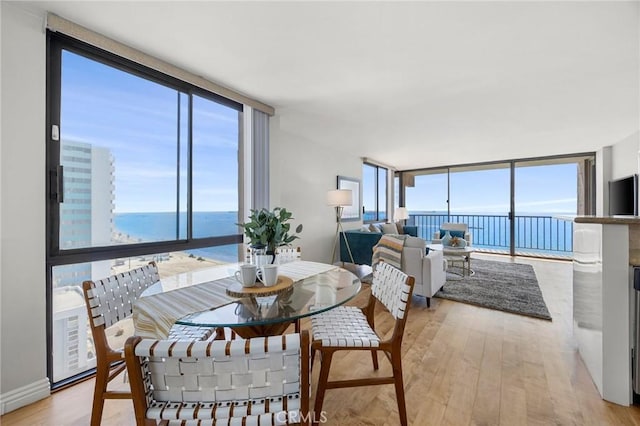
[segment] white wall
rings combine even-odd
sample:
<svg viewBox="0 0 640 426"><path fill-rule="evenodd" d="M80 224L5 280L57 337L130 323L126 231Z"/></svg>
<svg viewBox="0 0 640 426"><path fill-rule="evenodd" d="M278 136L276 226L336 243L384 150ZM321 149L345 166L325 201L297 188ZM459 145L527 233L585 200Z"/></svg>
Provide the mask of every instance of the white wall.
<svg viewBox="0 0 640 426"><path fill-rule="evenodd" d="M283 126L281 118L286 115L286 111L282 112L277 111L270 123L270 160L270 173L271 207L285 207L294 213L293 229L300 222L304 227L300 240L296 240L293 244L302 248L302 259L321 262L330 262L336 226L334 207L327 206L326 197L327 191L336 189L337 175L342 175L362 179L362 159L336 151L328 151L325 147L314 144L300 135L291 133ZM343 222L344 229L359 227L362 222Z"/></svg>
<svg viewBox="0 0 640 426"><path fill-rule="evenodd" d="M2 203L0 207L0 248L1 252L0 269L0 332L1 336L0 393L2 411L8 411L49 393L46 380L45 227L45 63L46 46L42 17L25 12L12 4L0 1L1 19L1 116L0 165Z"/></svg>
<svg viewBox="0 0 640 426"><path fill-rule="evenodd" d="M640 136L640 132L636 132L626 138L614 144L611 148L611 179L620 179L634 174L639 172Z"/></svg>
<svg viewBox="0 0 640 426"><path fill-rule="evenodd" d="M46 37L43 28L44 17L26 10L16 4L0 2L1 27L1 109L0 178L2 201L0 208L1 261L0 270L0 407L4 413L46 396L49 392L46 372L45 192ZM314 145L298 135L293 135L280 127L280 121L277 115L271 122L271 206L284 206L294 213L295 224L302 223L305 229L296 244L302 248L304 259L326 262L330 259L336 223L334 210L326 204L326 191L335 189L337 174L361 178L361 159ZM359 226L361 222L346 222L345 229Z"/></svg>
<svg viewBox="0 0 640 426"><path fill-rule="evenodd" d="M601 216L605 216L609 214L608 206L609 202L608 193L608 183L610 180L623 178L640 172L640 132L634 132L634 133L610 146L606 146L596 152L596 180L597 184L596 193L596 215Z"/></svg>

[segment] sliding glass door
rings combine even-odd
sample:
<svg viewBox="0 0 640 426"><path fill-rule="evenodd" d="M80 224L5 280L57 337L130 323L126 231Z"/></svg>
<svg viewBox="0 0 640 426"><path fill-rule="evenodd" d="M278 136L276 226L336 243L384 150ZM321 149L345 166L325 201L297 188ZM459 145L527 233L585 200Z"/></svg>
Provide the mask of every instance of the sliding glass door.
<svg viewBox="0 0 640 426"><path fill-rule="evenodd" d="M414 173L404 173L402 179L404 193L404 197L399 197L404 200L404 206L406 206L411 214L410 221L418 227L418 235L423 237L428 240L431 240L434 232L440 229L440 224L447 221L449 212L448 201L448 170L444 169L434 169L426 171L421 171Z"/></svg>
<svg viewBox="0 0 640 426"><path fill-rule="evenodd" d="M531 254L572 253L572 221L577 213L578 199L578 163L574 161L569 162L563 161L545 162L539 161L515 162L514 177L515 186L514 191L515 210L514 215L514 254Z"/></svg>
<svg viewBox="0 0 640 426"><path fill-rule="evenodd" d="M467 223L475 249L521 255L570 257L572 252L572 218L577 214L590 214L594 198L594 188L591 184L595 167L593 154L577 154L577 155L470 165L399 172L399 199L410 212L410 222L418 226L419 235L429 241L444 222Z"/></svg>
<svg viewBox="0 0 640 426"><path fill-rule="evenodd" d="M450 168L449 182L450 188L450 209L448 222L467 223L472 239L473 246L478 248L495 249L508 249L510 240L510 224L509 220L510 202L510 167L508 163L481 165Z"/></svg>

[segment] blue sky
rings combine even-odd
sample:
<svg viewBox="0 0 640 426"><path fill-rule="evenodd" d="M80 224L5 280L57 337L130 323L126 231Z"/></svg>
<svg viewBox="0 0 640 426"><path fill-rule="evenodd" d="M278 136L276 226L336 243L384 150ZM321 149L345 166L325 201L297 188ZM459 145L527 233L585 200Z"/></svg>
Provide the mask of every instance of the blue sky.
<svg viewBox="0 0 640 426"><path fill-rule="evenodd" d="M515 167L515 197L517 214L533 213L566 214L576 214L577 196L577 163L543 166ZM509 168L489 170L451 173L451 213L493 213L506 214L509 210L510 183ZM407 188L406 206L411 211L446 211L447 187L447 174L416 176L414 188Z"/></svg>
<svg viewBox="0 0 640 426"><path fill-rule="evenodd" d="M185 149L181 150L183 166L187 139L186 129L188 97L175 90L65 51L63 55L61 133L61 140L84 142L109 149L113 155L115 171L115 212L176 211L177 195L178 103L182 104L180 133ZM194 95L193 105L194 177L194 211L236 211L238 207L237 193L238 147L238 111ZM185 191L181 188L181 210L186 210ZM181 181L181 186L186 185L186 176Z"/></svg>
<svg viewBox="0 0 640 426"><path fill-rule="evenodd" d="M177 200L176 168L178 153L178 131L183 142L181 153L180 210L186 211L186 176L185 169L188 95L69 52L63 52L61 140L84 142L109 149L113 155L115 171L115 212L175 212ZM238 111L194 95L193 101L194 183L193 211L237 211L238 139ZM521 167L516 169L516 204L518 213L576 213L576 163L549 166ZM507 213L509 205L509 169L451 173L451 207L453 213ZM407 207L412 211L446 211L446 174L416 176L416 187L407 189ZM178 102L182 107L178 121ZM366 207L370 200L363 200Z"/></svg>

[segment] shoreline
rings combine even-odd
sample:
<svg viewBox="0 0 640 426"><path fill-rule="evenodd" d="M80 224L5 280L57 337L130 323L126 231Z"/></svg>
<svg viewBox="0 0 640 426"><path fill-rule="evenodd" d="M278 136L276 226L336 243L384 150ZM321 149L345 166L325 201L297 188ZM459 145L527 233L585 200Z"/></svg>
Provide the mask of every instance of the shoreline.
<svg viewBox="0 0 640 426"><path fill-rule="evenodd" d="M160 279L179 274L226 264L235 263L220 260L207 258L180 251L175 252L171 252L137 256L123 259L116 259L111 266L112 273L115 274L125 272L145 265L152 261L156 262L160 276ZM115 230L112 235L112 241L116 243L140 243L142 240Z"/></svg>

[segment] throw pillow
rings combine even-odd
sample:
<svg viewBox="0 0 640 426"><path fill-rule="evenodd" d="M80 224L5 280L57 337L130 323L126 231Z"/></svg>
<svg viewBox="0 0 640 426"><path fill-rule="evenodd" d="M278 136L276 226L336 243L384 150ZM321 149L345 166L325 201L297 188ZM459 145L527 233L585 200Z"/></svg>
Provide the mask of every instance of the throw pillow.
<svg viewBox="0 0 640 426"><path fill-rule="evenodd" d="M398 234L396 225L392 223L386 223L382 225L382 233L385 234Z"/></svg>
<svg viewBox="0 0 640 426"><path fill-rule="evenodd" d="M361 231L364 232L371 232L371 231L368 225L364 225L361 227Z"/></svg>
<svg viewBox="0 0 640 426"><path fill-rule="evenodd" d="M452 230L446 230L440 229L440 237L441 239L445 236L446 232L449 232L450 236L453 237L463 238L464 240L465 233L464 231Z"/></svg>
<svg viewBox="0 0 640 426"><path fill-rule="evenodd" d="M396 222L397 232L399 235L405 234L404 229L404 225L402 225L402 222Z"/></svg>
<svg viewBox="0 0 640 426"><path fill-rule="evenodd" d="M376 226L377 225L371 224L370 223L369 228L370 232L378 233L382 233L381 229Z"/></svg>

